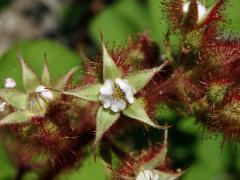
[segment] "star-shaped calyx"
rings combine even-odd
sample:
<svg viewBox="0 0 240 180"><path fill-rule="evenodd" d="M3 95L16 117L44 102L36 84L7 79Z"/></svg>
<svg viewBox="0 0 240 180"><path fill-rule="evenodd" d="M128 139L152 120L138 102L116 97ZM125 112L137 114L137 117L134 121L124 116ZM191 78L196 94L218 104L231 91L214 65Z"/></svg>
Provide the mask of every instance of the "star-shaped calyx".
<svg viewBox="0 0 240 180"><path fill-rule="evenodd" d="M161 126L156 125L149 117L146 112L143 105L140 100L135 97L136 93L140 91L152 78L162 67L138 71L134 73L124 76L121 71L117 66L114 61L110 56L104 44L103 45L103 83L97 83L81 88L74 89L70 91L64 91L63 94L71 95L77 97L87 100L94 101L98 102L99 100L102 104L98 110L96 120L96 134L95 145L100 141L105 132L109 130L112 125L117 121L121 113L126 116L156 128L166 128Z"/></svg>
<svg viewBox="0 0 240 180"><path fill-rule="evenodd" d="M132 180L172 180L179 179L180 176L182 176L183 172L181 169L173 169L171 165L171 159L167 156L168 148L168 129L165 129L164 134L164 143L152 144L147 148L140 151L132 152L129 153L123 150L123 149L113 142L111 142L111 146L105 147L101 146L101 153L107 154L110 156L103 156L103 161L102 161L107 173L108 173L109 177L113 177L113 179Z"/></svg>
<svg viewBox="0 0 240 180"><path fill-rule="evenodd" d="M0 90L0 98L4 100L4 102L10 105L15 108L15 111L9 114L0 120L0 125L16 124L25 123L29 122L32 117L42 117L46 114L49 103L55 100L60 97L61 93L59 92L48 90L53 89L63 90L71 76L78 70L78 67L74 67L61 78L54 84L51 82L49 70L45 59L44 67L41 79L40 80L32 70L25 62L22 56L18 54L22 70L22 75L25 92L20 91L15 87L16 85L14 79L8 78L5 81L5 88Z"/></svg>

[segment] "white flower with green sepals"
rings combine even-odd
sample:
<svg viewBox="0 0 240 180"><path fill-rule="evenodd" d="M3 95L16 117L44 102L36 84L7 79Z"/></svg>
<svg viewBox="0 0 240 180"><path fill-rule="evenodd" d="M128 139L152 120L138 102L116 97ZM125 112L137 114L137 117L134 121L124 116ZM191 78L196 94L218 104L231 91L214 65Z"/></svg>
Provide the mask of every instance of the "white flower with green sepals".
<svg viewBox="0 0 240 180"><path fill-rule="evenodd" d="M138 71L129 75L123 76L120 70L117 66L114 61L110 56L104 44L103 45L103 83L97 83L81 88L74 89L70 91L64 91L63 94L71 95L77 97L87 100L92 101L101 102L102 104L99 109L97 113L96 121L96 134L95 145L100 141L105 132L109 130L112 125L117 121L120 116L120 112L126 116L144 123L153 127L163 129L167 127L163 126L159 126L154 123L149 117L146 112L143 105L134 95L147 85L148 83L157 72L161 70L161 67L145 70Z"/></svg>
<svg viewBox="0 0 240 180"><path fill-rule="evenodd" d="M32 70L25 62L21 55L19 55L19 58L22 70L22 75L25 92L20 91L15 88L16 84L13 83L14 79L7 79L5 85L6 85L4 89L0 89L0 97L8 104L14 107L17 110L14 112L9 114L0 120L0 125L16 124L27 123L33 117L40 116L44 116L47 110L48 104L52 101L60 97L61 93L59 92L49 90L52 89L56 89L63 90L71 76L78 70L78 67L74 67L61 78L57 82L56 84L51 83L50 73L45 59L44 67L41 79L40 80Z"/></svg>

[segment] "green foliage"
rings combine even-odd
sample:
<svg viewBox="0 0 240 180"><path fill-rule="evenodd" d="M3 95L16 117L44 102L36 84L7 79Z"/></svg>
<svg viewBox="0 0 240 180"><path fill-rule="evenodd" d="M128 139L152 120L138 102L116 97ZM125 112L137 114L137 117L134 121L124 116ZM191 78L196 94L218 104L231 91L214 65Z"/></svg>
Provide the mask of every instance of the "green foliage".
<svg viewBox="0 0 240 180"><path fill-rule="evenodd" d="M164 104L160 104L157 113L157 119L161 122L177 123L176 129L170 129L170 133L176 131L186 135L186 138L181 140L183 142L172 142L170 149L172 155L185 163L193 163L187 171L182 179L187 180L217 179L232 180L226 173L231 164L230 155L236 154L236 168L240 169L240 159L237 151L233 152L225 145L224 149L220 150L220 138L203 140L201 138L202 132L196 127L194 118L181 118L167 106ZM167 28L165 20L160 10L161 6L159 0L148 0L145 5L138 0L120 0L115 3L101 12L91 23L89 31L93 40L100 45L100 31L104 36L104 40L110 43L114 41L118 43L125 41L129 36L139 32L147 30L153 39L161 45L168 28ZM78 55L63 47L57 43L47 40L39 40L30 42L22 42L15 45L0 58L0 79L2 80L8 77L14 78L17 83L17 88L23 89L20 65L16 55L16 49L19 48L24 58L37 74L40 77L44 64L44 53L46 53L51 76L55 80L59 77L65 74L68 70L74 66L81 66L80 71L74 77L75 80L80 78L82 68L83 64ZM92 156L89 156L81 168L59 178L62 179L68 179L101 180L106 179L105 173L99 159L95 163ZM225 30L228 31L233 27L235 31L240 31L239 12L240 0L230 0L230 5L227 9L227 13L230 18L232 23L231 27L227 26ZM0 179L12 178L16 172L13 167L9 162L6 154L0 146ZM192 143L192 146L179 147L177 143ZM187 161L183 159L192 153L194 157L192 161ZM23 179L33 179L34 174L30 174ZM173 45L176 40L174 36L171 36ZM214 0L208 0L207 5L211 4ZM69 20L67 15L65 21ZM3 80L0 84L3 87ZM174 135L170 141L174 140ZM78 17L78 14L73 15Z"/></svg>
<svg viewBox="0 0 240 180"><path fill-rule="evenodd" d="M13 165L10 163L8 154L6 152L1 142L0 144L0 170L1 168L0 175L0 179L8 180L9 179L13 179L16 173L16 171Z"/></svg>
<svg viewBox="0 0 240 180"><path fill-rule="evenodd" d="M82 166L77 170L75 169L71 172L65 175L62 175L58 178L61 180L67 180L65 179L74 180L105 180L106 178L105 171L102 163L101 162L100 158L97 158L95 163L93 156L89 155L87 158L84 162Z"/></svg>
<svg viewBox="0 0 240 180"><path fill-rule="evenodd" d="M27 64L31 66L34 72L40 77L44 66L44 54L46 53L48 65L52 80L55 80L64 75L71 68L75 66L79 66L81 67L74 77L74 80L79 80L82 74L83 68L83 62L77 54L65 47L56 42L48 40L38 40L34 41L22 42L16 44L11 48L1 57L0 62L1 71L0 74L0 79L3 80L8 77L13 78L17 83L17 88L23 89L22 78L21 67L18 59L16 54L16 50L19 49ZM3 81L0 81L0 86L3 87Z"/></svg>
<svg viewBox="0 0 240 180"><path fill-rule="evenodd" d="M91 37L96 41L94 42L100 43L100 32L102 32L104 36L104 40L107 42L114 42L112 41L119 43L125 41L130 35L134 35L136 33L140 31L143 31L149 26L148 21L148 16L146 16L145 11L146 13L146 8L140 3L136 0L122 0L124 1L119 1L115 4L113 6L109 7L105 10L91 22L90 29Z"/></svg>

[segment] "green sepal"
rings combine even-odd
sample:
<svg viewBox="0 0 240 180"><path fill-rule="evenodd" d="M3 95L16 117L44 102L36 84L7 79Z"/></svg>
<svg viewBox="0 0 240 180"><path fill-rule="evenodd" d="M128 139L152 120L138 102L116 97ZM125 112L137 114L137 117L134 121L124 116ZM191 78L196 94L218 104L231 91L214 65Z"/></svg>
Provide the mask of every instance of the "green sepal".
<svg viewBox="0 0 240 180"><path fill-rule="evenodd" d="M19 56L22 69L23 84L26 91L29 92L35 91L35 89L39 86L40 82L37 76L32 70L25 62L21 56Z"/></svg>
<svg viewBox="0 0 240 180"><path fill-rule="evenodd" d="M120 115L120 113L114 113L108 110L103 108L104 107L100 107L97 113L96 124L96 136L94 145L96 148L96 146L99 142L103 136L105 132L107 132L110 128L118 119Z"/></svg>
<svg viewBox="0 0 240 180"><path fill-rule="evenodd" d="M27 123L33 115L31 112L27 111L16 111L18 112L14 112L6 116L2 119L0 121L0 125L7 125L16 124Z"/></svg>
<svg viewBox="0 0 240 180"><path fill-rule="evenodd" d="M70 91L63 91L63 94L71 95L76 97L91 101L99 101L99 92L102 85L103 84L98 83L96 84L90 85L85 87L81 89L77 88L79 89L74 89Z"/></svg>
<svg viewBox="0 0 240 180"><path fill-rule="evenodd" d="M143 105L136 99L135 99L134 103L130 105L124 110L122 111L124 115L125 115L129 117L134 119L151 126L157 128L163 129L167 128L163 126L159 126L154 123L149 117L146 112Z"/></svg>
<svg viewBox="0 0 240 180"><path fill-rule="evenodd" d="M22 109L22 110L26 108L27 95L24 93L16 89L0 89L0 97L6 101L8 103L18 109Z"/></svg>
<svg viewBox="0 0 240 180"><path fill-rule="evenodd" d="M41 82L44 86L49 87L51 87L51 83L49 70L46 60L45 61L42 74L41 78Z"/></svg>
<svg viewBox="0 0 240 180"><path fill-rule="evenodd" d="M130 85L133 86L137 93L139 91L144 87L145 87L155 74L156 73L161 69L159 68L154 68L152 69L139 71L131 74L125 77L125 79L127 79Z"/></svg>
<svg viewBox="0 0 240 180"><path fill-rule="evenodd" d="M155 154L155 157L143 165L144 169L153 169L162 165L166 162L165 161L167 154L167 146L165 143L162 148L156 156Z"/></svg>
<svg viewBox="0 0 240 180"><path fill-rule="evenodd" d="M79 69L79 67L77 66L72 68L61 78L60 78L54 86L55 89L59 90L63 90L70 79L74 73L76 73Z"/></svg>
<svg viewBox="0 0 240 180"><path fill-rule="evenodd" d="M121 78L122 75L120 69L118 69L118 68L114 61L110 56L104 44L102 42L103 54L103 79L104 81L108 79L115 80L117 78Z"/></svg>

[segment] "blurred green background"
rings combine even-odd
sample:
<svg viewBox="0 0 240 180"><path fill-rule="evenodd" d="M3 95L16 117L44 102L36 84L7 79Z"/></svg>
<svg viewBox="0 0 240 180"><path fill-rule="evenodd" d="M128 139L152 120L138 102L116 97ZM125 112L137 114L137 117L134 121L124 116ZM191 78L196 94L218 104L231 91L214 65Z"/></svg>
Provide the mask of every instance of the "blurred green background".
<svg viewBox="0 0 240 180"><path fill-rule="evenodd" d="M54 79L65 73L70 67L77 65L83 67L83 59L86 54L90 58L99 53L100 31L104 36L104 40L110 44L124 44L129 36L145 31L149 33L152 39L158 43L161 48L163 37L167 30L167 23L161 12L161 5L160 0L77 0L67 0L63 1L53 0L51 2L44 0L29 0L27 5L20 0L0 0L0 31L1 35L0 39L0 85L3 86L3 80L7 77L11 77L17 80L19 88L22 88L21 81L20 67L16 57L17 47L39 76L43 65L44 53L46 53L50 68L50 72ZM175 168L182 168L186 171L182 179L185 180L234 180L240 179L240 150L227 143L221 148L222 137L210 138L204 138L201 127L195 124L194 117L182 118L177 115L164 105L160 105L157 117L160 123L168 122L175 126L169 131L170 136L169 155L173 160L173 164ZM82 167L60 175L59 179L63 180L67 179L72 180L102 180L106 179L103 167L99 158L95 164L92 154L88 156ZM225 27L225 32L240 32L240 0L230 0L226 13L231 23ZM9 161L9 159L1 144L0 149L0 180L14 179L16 173L13 165ZM148 143L142 141L144 135L140 128L132 132L142 147ZM153 131L144 134L156 140L159 140L161 135L153 130ZM28 173L24 179L34 180L38 178L34 173ZM80 79L83 73L83 68L82 68L74 78L76 80ZM206 0L207 6L214 2L214 0ZM15 17L19 17L14 21L10 21Z"/></svg>

